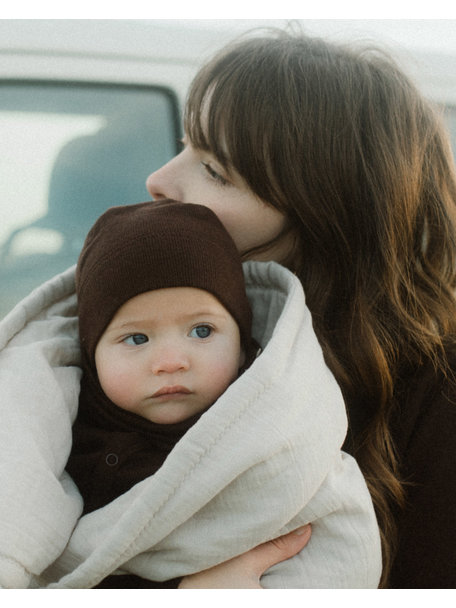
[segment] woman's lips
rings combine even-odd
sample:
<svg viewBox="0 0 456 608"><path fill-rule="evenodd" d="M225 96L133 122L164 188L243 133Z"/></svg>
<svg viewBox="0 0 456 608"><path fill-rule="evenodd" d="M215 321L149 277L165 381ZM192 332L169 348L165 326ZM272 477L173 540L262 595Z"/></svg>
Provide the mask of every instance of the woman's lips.
<svg viewBox="0 0 456 608"><path fill-rule="evenodd" d="M161 388L152 395L152 398L157 398L161 397L164 398L168 397L170 398L174 397L178 395L186 395L191 394L190 390L183 386L178 385L174 386L166 386Z"/></svg>

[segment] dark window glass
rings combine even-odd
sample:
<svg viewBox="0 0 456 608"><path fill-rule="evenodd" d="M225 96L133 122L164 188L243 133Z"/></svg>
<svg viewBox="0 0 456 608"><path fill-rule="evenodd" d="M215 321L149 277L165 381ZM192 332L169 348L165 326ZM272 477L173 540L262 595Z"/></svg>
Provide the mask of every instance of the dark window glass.
<svg viewBox="0 0 456 608"><path fill-rule="evenodd" d="M97 217L107 208L114 205L135 203L150 200L144 184L147 176L175 155L180 135L180 123L176 100L170 92L159 88L91 85L74 83L51 84L40 82L19 83L3 82L0 86L0 179L1 187L0 226L0 318L37 285L68 267L76 261L86 233Z"/></svg>

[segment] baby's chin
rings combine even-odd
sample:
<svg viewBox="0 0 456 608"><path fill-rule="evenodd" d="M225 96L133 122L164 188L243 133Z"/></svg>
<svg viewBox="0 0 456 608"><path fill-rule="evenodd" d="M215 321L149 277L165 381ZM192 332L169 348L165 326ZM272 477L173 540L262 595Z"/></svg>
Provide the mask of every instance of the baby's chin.
<svg viewBox="0 0 456 608"><path fill-rule="evenodd" d="M161 424L165 425L176 424L184 421L207 409L210 405L203 403L197 403L185 395L173 398L169 398L160 402L149 402L135 410L135 413L156 424Z"/></svg>

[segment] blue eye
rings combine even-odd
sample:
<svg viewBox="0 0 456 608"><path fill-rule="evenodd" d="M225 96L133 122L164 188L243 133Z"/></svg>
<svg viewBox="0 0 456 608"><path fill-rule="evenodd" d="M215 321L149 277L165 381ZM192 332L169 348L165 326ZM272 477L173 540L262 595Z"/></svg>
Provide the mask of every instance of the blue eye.
<svg viewBox="0 0 456 608"><path fill-rule="evenodd" d="M211 327L207 325L198 325L191 330L190 335L191 337L195 337L201 339L205 339L209 337L213 331Z"/></svg>
<svg viewBox="0 0 456 608"><path fill-rule="evenodd" d="M148 342L148 338L146 335L142 334L132 334L134 335L127 336L123 341L124 343L130 346L138 346L144 344Z"/></svg>

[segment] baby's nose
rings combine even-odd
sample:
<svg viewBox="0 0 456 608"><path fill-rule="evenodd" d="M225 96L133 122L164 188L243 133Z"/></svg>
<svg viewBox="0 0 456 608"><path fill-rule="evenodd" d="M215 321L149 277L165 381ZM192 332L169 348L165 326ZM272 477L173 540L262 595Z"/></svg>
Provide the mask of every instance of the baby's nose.
<svg viewBox="0 0 456 608"><path fill-rule="evenodd" d="M184 350L171 347L160 348L153 356L151 362L151 370L153 374L157 375L165 373L174 373L188 370L190 365L189 358Z"/></svg>

